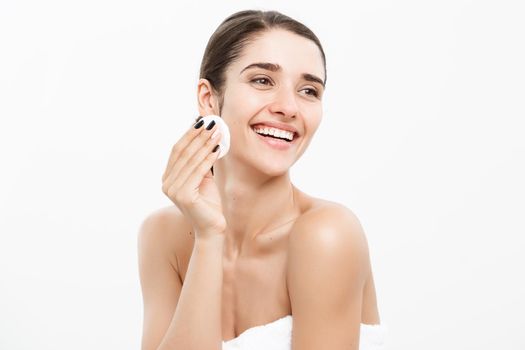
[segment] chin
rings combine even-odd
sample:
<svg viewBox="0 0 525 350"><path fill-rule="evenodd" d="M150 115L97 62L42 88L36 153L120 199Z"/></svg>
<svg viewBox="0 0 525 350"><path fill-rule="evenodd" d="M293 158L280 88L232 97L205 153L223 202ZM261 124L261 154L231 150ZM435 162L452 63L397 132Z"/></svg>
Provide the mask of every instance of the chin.
<svg viewBox="0 0 525 350"><path fill-rule="evenodd" d="M230 149L230 151L236 153L240 156L239 160L249 166L255 169L259 172L267 175L273 177L285 175L290 169L297 159L290 154L286 156L283 154L279 156L278 154L273 155L270 153L266 154L262 152L248 154L244 152L245 150Z"/></svg>
<svg viewBox="0 0 525 350"><path fill-rule="evenodd" d="M269 160L268 162L262 163L258 163L257 166L260 172L264 173L269 176L274 177L285 175L289 170L291 166L292 165L288 162L277 163L274 161Z"/></svg>

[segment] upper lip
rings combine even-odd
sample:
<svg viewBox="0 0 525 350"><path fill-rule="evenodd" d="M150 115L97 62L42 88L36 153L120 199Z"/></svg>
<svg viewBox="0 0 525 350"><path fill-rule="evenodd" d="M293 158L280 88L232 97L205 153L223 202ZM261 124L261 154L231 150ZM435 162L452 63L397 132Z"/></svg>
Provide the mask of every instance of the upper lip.
<svg viewBox="0 0 525 350"><path fill-rule="evenodd" d="M266 126L288 131L295 133L297 135L299 134L297 130L292 126L290 125L277 122L267 121L262 121L251 125L253 126L251 127L260 126Z"/></svg>

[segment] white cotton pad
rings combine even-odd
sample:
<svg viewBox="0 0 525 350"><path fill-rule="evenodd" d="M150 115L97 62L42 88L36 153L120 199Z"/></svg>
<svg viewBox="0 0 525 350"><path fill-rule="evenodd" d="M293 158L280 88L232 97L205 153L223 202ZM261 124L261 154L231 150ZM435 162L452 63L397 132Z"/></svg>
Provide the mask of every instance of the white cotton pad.
<svg viewBox="0 0 525 350"><path fill-rule="evenodd" d="M216 115L208 115L201 118L204 122L203 127L207 127L213 119L218 126L216 130L220 130L221 135L221 139L219 143L220 146L219 151L220 152L218 158L219 159L226 155L229 150L230 146L230 134L229 129L227 125L221 117Z"/></svg>

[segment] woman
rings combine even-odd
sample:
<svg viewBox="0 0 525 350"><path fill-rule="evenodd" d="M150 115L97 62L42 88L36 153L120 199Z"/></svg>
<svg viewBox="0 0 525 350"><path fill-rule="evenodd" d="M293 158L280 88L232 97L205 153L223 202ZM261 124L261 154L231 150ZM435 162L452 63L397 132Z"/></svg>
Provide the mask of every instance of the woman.
<svg viewBox="0 0 525 350"><path fill-rule="evenodd" d="M227 155L219 160L217 146L221 136L210 138L218 126L198 120L174 145L163 178L162 191L176 204L152 213L141 226L139 237L139 265L144 304L144 321L142 349L356 349L371 337L377 342L380 321L366 237L356 216L341 204L312 197L300 191L290 182L289 169L305 151L314 136L322 117L322 97L326 81L326 66L324 53L318 38L305 26L277 12L241 11L230 16L214 32L205 50L197 90L199 115L220 115L230 128L231 146Z"/></svg>

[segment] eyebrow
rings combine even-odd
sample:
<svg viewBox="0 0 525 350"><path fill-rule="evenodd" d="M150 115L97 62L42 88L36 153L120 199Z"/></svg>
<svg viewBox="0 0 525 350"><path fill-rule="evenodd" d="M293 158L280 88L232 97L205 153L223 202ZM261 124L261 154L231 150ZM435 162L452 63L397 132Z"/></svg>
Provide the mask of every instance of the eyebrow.
<svg viewBox="0 0 525 350"><path fill-rule="evenodd" d="M256 62L258 63L253 63L245 67L240 73L241 74L246 70L254 68L260 68L274 72L277 72L282 70L281 66L278 64L271 63L265 62ZM302 78L307 81L314 82L318 83L325 87L325 82L321 79L315 75L307 73L303 73Z"/></svg>

